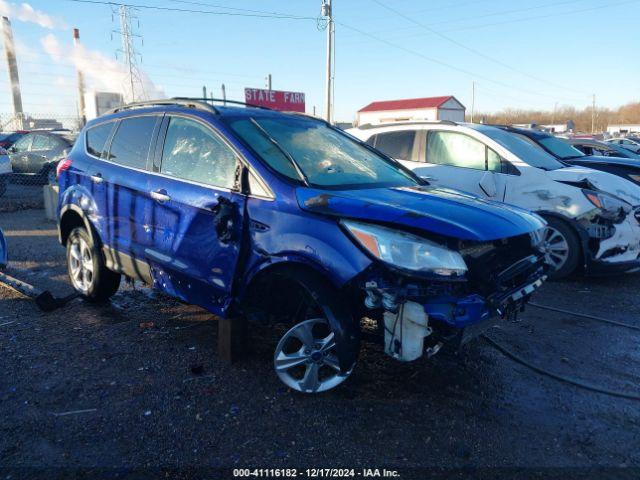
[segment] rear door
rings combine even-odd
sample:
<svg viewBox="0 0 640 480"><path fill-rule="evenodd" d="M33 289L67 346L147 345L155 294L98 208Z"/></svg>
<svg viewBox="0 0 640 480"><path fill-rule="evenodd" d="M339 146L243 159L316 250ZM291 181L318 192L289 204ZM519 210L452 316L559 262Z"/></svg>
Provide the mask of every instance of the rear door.
<svg viewBox="0 0 640 480"><path fill-rule="evenodd" d="M151 266L156 284L169 293L185 300L202 306L219 314L224 314L230 303L232 287L239 257L246 198L239 190L240 157L227 141L207 123L195 117L173 115L165 117L156 162L153 188L149 193L153 199L153 207L146 212L145 222L152 230L151 242L145 250L146 257Z"/></svg>
<svg viewBox="0 0 640 480"><path fill-rule="evenodd" d="M503 167L503 161L499 155L480 141L464 133L444 130L431 130L425 132L425 144L424 153L426 162L411 168L420 176L426 178L431 184L457 189L477 195L500 201L504 200L506 185L506 177L502 175Z"/></svg>
<svg viewBox="0 0 640 480"><path fill-rule="evenodd" d="M93 182L104 187L106 195L106 207L104 213L106 220L106 238L105 242L124 266L134 266L145 257L144 250L151 234L149 226L142 221L153 202L149 194L154 188L153 176L148 173L152 154L151 148L155 141L162 119L162 114L144 114L122 119L117 124L104 161L98 163L90 173ZM147 271L141 271L136 275L144 280L150 280Z"/></svg>

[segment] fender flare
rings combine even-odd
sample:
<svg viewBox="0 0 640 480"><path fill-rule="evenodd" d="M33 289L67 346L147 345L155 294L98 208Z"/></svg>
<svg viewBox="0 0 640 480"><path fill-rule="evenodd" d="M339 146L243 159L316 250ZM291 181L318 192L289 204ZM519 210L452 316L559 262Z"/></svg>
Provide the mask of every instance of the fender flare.
<svg viewBox="0 0 640 480"><path fill-rule="evenodd" d="M66 236L63 236L62 227L63 219L67 213L73 212L78 215L84 223L85 228L89 234L94 245L101 245L101 241L95 230L95 228L89 219L85 211L75 204L66 204L60 209L58 227L58 240L61 245L66 245Z"/></svg>
<svg viewBox="0 0 640 480"><path fill-rule="evenodd" d="M264 262L253 273L244 284L248 286L261 276L273 270L272 274L281 275L297 283L317 302L335 335L336 349L341 370L345 372L352 368L357 359L360 347L360 330L359 319L354 319L349 303L339 288L330 281L321 268L312 261L299 254L285 257L279 257L276 262L270 261ZM249 288L245 288L239 297L240 303L245 297Z"/></svg>

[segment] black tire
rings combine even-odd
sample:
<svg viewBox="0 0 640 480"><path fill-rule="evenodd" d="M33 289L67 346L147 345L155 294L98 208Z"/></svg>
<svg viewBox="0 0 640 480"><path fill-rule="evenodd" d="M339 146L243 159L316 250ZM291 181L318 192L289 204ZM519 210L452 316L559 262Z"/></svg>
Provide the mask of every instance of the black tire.
<svg viewBox="0 0 640 480"><path fill-rule="evenodd" d="M77 293L89 301L97 303L103 302L107 300L116 293L119 287L121 279L121 275L106 268L101 250L98 247L93 241L91 236L84 227L76 227L70 233L66 243L67 249L67 260L68 272L71 283ZM83 241L90 253L90 259L93 269L91 273L91 280L86 282L88 287L83 289L76 286L79 282L74 279L72 253L75 244L77 246L83 245Z"/></svg>
<svg viewBox="0 0 640 480"><path fill-rule="evenodd" d="M549 275L549 279L557 280L566 278L576 272L580 263L582 252L580 241L578 236L574 229L565 222L555 217L545 217L549 227L561 235L569 246L567 258L559 269L552 270Z"/></svg>
<svg viewBox="0 0 640 480"><path fill-rule="evenodd" d="M6 193L7 187L8 182L6 177L0 177L0 197L1 197Z"/></svg>
<svg viewBox="0 0 640 480"><path fill-rule="evenodd" d="M312 272L301 272L294 269L287 272L288 280L293 283L286 289L291 310L287 323L288 330L280 339L274 353L274 366L277 375L284 384L295 390L306 393L317 393L337 387L350 376L357 360L360 341L359 322L355 322L347 303L342 298L341 294L329 285L327 281ZM278 370L278 360L281 349L287 341L288 335L308 322L315 322L319 329L311 328L322 337L331 332L335 337L335 358L331 362L334 366L321 371L322 378L318 388L303 388L299 377L307 374L307 366L300 367L305 371L294 372L293 378ZM316 346L307 345L310 349L306 353L314 357L313 348L320 348ZM324 368L324 360L319 359L319 368ZM340 368L339 374L335 370L336 361ZM332 375L324 376L327 371ZM331 354L326 359L333 358ZM301 345L295 345L296 349Z"/></svg>

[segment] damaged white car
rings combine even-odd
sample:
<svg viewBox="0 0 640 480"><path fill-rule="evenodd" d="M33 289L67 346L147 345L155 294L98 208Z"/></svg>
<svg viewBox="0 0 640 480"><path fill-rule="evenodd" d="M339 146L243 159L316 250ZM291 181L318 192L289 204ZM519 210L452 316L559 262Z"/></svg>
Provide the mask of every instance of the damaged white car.
<svg viewBox="0 0 640 480"><path fill-rule="evenodd" d="M544 217L548 223L543 244L547 261L554 269L553 278L564 278L579 269L589 274L598 274L633 271L640 268L640 188L631 182L608 173L583 167L570 167L518 137L498 128L479 124L459 124L442 120L442 122L414 122L361 126L348 132L401 162L432 184L461 190L528 209Z"/></svg>

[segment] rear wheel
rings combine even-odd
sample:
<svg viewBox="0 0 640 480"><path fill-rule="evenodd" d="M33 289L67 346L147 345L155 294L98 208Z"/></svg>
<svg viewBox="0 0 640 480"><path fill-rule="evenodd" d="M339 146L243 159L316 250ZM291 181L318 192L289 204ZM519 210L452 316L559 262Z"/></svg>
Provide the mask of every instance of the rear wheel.
<svg viewBox="0 0 640 480"><path fill-rule="evenodd" d="M574 273L578 266L581 252L579 238L572 228L562 221L552 217L546 217L548 223L543 240L542 249L546 263L553 267L549 278L556 279L565 278Z"/></svg>
<svg viewBox="0 0 640 480"><path fill-rule="evenodd" d="M118 291L121 278L120 274L111 271L106 268L102 255L85 228L77 227L72 230L67 240L67 256L68 272L72 285L77 292L88 300L95 302L105 301Z"/></svg>

